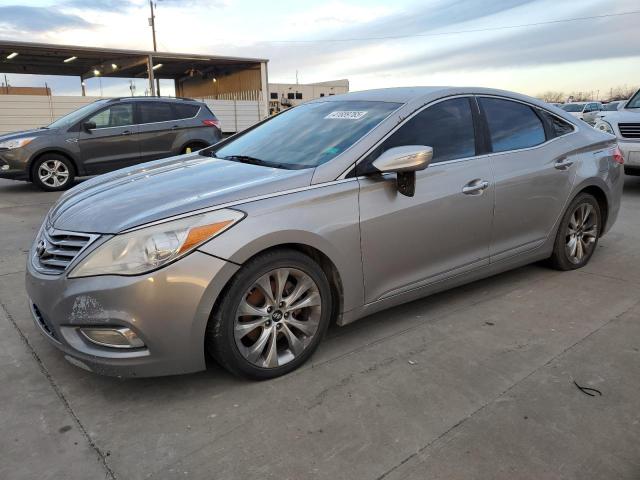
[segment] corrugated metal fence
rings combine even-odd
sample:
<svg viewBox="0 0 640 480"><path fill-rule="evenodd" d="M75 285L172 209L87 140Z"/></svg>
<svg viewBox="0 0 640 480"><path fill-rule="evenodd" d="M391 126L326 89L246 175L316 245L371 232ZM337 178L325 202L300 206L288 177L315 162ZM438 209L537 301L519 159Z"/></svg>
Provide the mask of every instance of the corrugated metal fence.
<svg viewBox="0 0 640 480"><path fill-rule="evenodd" d="M13 95L0 95L0 134L30 129L48 125L58 118L100 98L99 97L65 96ZM267 113L263 102L259 100L221 100L204 98L199 100L204 101L211 109L221 122L223 133L234 133L243 130L265 118Z"/></svg>

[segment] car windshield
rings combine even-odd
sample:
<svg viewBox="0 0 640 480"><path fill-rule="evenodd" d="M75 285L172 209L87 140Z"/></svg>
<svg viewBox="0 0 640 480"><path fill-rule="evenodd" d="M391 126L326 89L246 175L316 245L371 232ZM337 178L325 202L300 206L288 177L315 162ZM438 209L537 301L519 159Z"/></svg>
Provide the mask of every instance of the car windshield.
<svg viewBox="0 0 640 480"><path fill-rule="evenodd" d="M611 102L603 106L603 110L608 111L615 111L617 110L620 103L621 102Z"/></svg>
<svg viewBox="0 0 640 480"><path fill-rule="evenodd" d="M284 112L218 149L205 149L200 154L212 154L220 158L280 168L293 169L313 168L326 162L342 153L375 127L392 112L400 107L399 103L368 101L324 101L304 104Z"/></svg>
<svg viewBox="0 0 640 480"><path fill-rule="evenodd" d="M95 110L99 106L105 103L108 100L100 100L84 106L64 116L49 124L47 128L62 128L70 126L80 120L85 116Z"/></svg>
<svg viewBox="0 0 640 480"><path fill-rule="evenodd" d="M631 99L630 99L625 108L630 108L628 109L635 108L640 108L640 91L639 89Z"/></svg>
<svg viewBox="0 0 640 480"><path fill-rule="evenodd" d="M585 104L572 103L570 104L565 104L560 107L561 108L565 111L568 112L582 112L583 109Z"/></svg>

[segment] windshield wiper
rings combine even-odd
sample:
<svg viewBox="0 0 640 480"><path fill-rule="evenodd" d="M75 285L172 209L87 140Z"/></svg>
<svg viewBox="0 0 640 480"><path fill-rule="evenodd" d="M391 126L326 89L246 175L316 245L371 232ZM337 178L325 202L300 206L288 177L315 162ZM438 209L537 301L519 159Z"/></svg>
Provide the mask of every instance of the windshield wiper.
<svg viewBox="0 0 640 480"><path fill-rule="evenodd" d="M255 157L244 155L230 155L222 158L228 160L237 161L243 163L268 167L275 168L281 168L285 169L288 168L288 165L268 161L260 159Z"/></svg>

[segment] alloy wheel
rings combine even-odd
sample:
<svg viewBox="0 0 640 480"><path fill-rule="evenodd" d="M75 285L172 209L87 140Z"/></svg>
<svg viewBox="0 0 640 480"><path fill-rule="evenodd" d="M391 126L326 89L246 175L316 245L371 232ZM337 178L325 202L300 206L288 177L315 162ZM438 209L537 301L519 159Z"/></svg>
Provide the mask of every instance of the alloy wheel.
<svg viewBox="0 0 640 480"><path fill-rule="evenodd" d="M309 345L318 331L321 317L322 300L318 286L310 276L300 270L292 268L279 268L266 273L256 280L243 296L237 308L234 326L234 335L236 346L243 357L253 365L264 368L276 368L288 363L300 355Z"/></svg>
<svg viewBox="0 0 640 480"><path fill-rule="evenodd" d="M579 264L589 257L596 243L598 232L597 215L593 206L588 203L581 203L575 209L570 218L566 235L566 244L565 248L568 260L574 264Z"/></svg>
<svg viewBox="0 0 640 480"><path fill-rule="evenodd" d="M61 160L45 160L38 168L38 176L40 181L45 185L56 188L64 185L69 180L69 171L66 165Z"/></svg>

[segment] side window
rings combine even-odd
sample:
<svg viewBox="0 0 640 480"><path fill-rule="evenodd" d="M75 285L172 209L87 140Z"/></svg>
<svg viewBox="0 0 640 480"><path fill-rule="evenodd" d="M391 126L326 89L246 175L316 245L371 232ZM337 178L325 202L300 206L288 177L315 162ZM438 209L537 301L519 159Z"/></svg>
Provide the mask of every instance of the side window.
<svg viewBox="0 0 640 480"><path fill-rule="evenodd" d="M180 119L185 119L194 117L197 113L200 108L199 106L190 104L175 104L173 105L175 112L175 118Z"/></svg>
<svg viewBox="0 0 640 480"><path fill-rule="evenodd" d="M125 126L133 124L133 106L130 104L122 104L114 105L101 111L87 120L89 122L95 122L97 128L103 128Z"/></svg>
<svg viewBox="0 0 640 480"><path fill-rule="evenodd" d="M560 118L544 110L537 110L545 119L545 120L551 128L552 134L549 139L562 136L573 132L575 128L571 124Z"/></svg>
<svg viewBox="0 0 640 480"><path fill-rule="evenodd" d="M475 139L472 113L469 98L456 98L438 103L425 109L410 119L370 154L369 160L373 160L385 151L394 147L409 145L423 145L432 147L434 153L432 163L475 156Z"/></svg>
<svg viewBox="0 0 640 480"><path fill-rule="evenodd" d="M499 152L526 148L535 146L545 142L545 132L542 122L531 107L514 101L492 98L480 97L479 100L486 117L492 145L492 152Z"/></svg>
<svg viewBox="0 0 640 480"><path fill-rule="evenodd" d="M140 123L153 123L173 120L175 118L170 104L161 102L145 102L139 102L140 116Z"/></svg>

